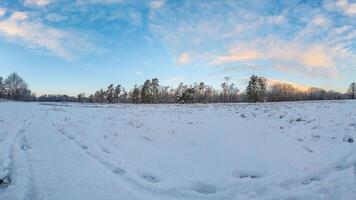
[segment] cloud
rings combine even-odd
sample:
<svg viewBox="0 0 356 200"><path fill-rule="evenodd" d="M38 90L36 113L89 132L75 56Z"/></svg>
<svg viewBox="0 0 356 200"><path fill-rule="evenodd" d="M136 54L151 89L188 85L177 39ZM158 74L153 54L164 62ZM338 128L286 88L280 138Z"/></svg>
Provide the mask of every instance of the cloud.
<svg viewBox="0 0 356 200"><path fill-rule="evenodd" d="M77 3L80 4L117 4L122 3L125 1L123 0L77 0Z"/></svg>
<svg viewBox="0 0 356 200"><path fill-rule="evenodd" d="M341 76L345 69L350 67L355 59L355 45L356 31L354 31L355 23L348 15L340 16L322 6L316 7L313 3L294 0L286 2L280 1L273 3L264 0L243 2L235 1L225 1L211 0L194 2L182 0L177 2L167 1L164 6L150 16L150 29L155 37L161 39L167 51L179 58L186 49L194 53L194 61L203 64L212 65L223 68L235 66L246 66L246 62L262 67L267 66L274 70L285 73L296 73L309 76L323 78L336 78ZM349 1L343 1L347 3L336 6L334 1L334 6L338 8L342 7L350 14L353 7Z"/></svg>
<svg viewBox="0 0 356 200"><path fill-rule="evenodd" d="M343 53L338 50L333 51L329 46L320 43L310 44L300 44L296 41L276 46L266 51L272 64L275 68L283 72L290 73L290 74L297 73L311 77L328 78L340 78L340 71L337 67L336 63L342 62L338 60L343 58Z"/></svg>
<svg viewBox="0 0 356 200"><path fill-rule="evenodd" d="M71 33L54 28L49 27L37 21L30 21L29 16L26 12L13 12L8 18L0 21L0 35L15 42L19 42L24 44L31 48L36 48L45 49L51 52L55 55L62 58L69 60L73 59L72 50L75 48L86 48L82 38L78 37Z"/></svg>
<svg viewBox="0 0 356 200"><path fill-rule="evenodd" d="M0 8L0 17L4 16L6 14L7 10L6 8Z"/></svg>
<svg viewBox="0 0 356 200"><path fill-rule="evenodd" d="M28 15L26 12L21 12L15 11L17 12L13 12L9 19L12 21L23 21L27 19L28 19L29 16Z"/></svg>
<svg viewBox="0 0 356 200"><path fill-rule="evenodd" d="M191 61L191 57L189 53L187 52L185 52L181 54L180 55L176 62L178 65L182 65L189 64Z"/></svg>
<svg viewBox="0 0 356 200"><path fill-rule="evenodd" d="M244 45L246 47L235 48L231 49L227 55L218 56L211 61L211 64L216 66L232 63L242 63L249 62L249 65L254 66L260 66L258 65L253 65L254 62L259 61L263 61L268 62L278 70L291 73L297 72L314 76L325 77L338 77L338 71L335 67L335 60L336 53L329 48L329 47L322 44L301 44L297 41L287 41L272 39L265 39L260 41L256 40L255 42ZM224 69L231 69L230 68L225 67Z"/></svg>
<svg viewBox="0 0 356 200"><path fill-rule="evenodd" d="M68 19L66 16L59 14L54 13L50 13L48 14L44 17L47 21L52 22L60 22L64 21Z"/></svg>
<svg viewBox="0 0 356 200"><path fill-rule="evenodd" d="M321 45L317 45L309 48L305 52L301 54L301 63L309 67L329 67L334 65L334 64L331 57L333 56L329 54L328 55L326 48Z"/></svg>
<svg viewBox="0 0 356 200"><path fill-rule="evenodd" d="M356 16L356 3L352 3L354 4L350 4L349 6L345 11L346 14L352 16Z"/></svg>
<svg viewBox="0 0 356 200"><path fill-rule="evenodd" d="M137 71L136 70L135 75L142 75L144 73L141 71Z"/></svg>
<svg viewBox="0 0 356 200"><path fill-rule="evenodd" d="M274 45L268 46L264 50L264 52L260 54L263 55L265 59L268 59L276 64L294 64L306 67L307 68L326 68L331 67L334 65L332 52L329 51L327 46L318 43L314 44L301 44L297 41L287 42L282 41Z"/></svg>
<svg viewBox="0 0 356 200"><path fill-rule="evenodd" d="M286 18L282 15L278 15L276 16L269 16L265 18L267 19L265 19L267 23L272 24L282 24L286 22Z"/></svg>
<svg viewBox="0 0 356 200"><path fill-rule="evenodd" d="M219 68L226 70L235 71L242 66L247 70L249 66L252 72L256 67L285 73L298 73L302 75L315 76L325 78L338 77L355 63L355 45L356 35L354 15L356 4L349 0L323 0L322 6L316 6L315 2L294 0L286 1L276 1L272 3L268 0L248 1L230 1L212 0L198 1L184 0L176 1L154 0L137 1L127 0L72 0L68 3L59 4L57 0L21 0L25 5L42 6L57 2L45 9L21 8L24 12L11 12L19 8L14 6L0 13L0 34L4 37L16 42L20 42L32 48L45 49L58 56L70 58L75 54L73 49L79 49L86 45L84 39L62 27L70 27L82 33L92 34L98 40L104 41L102 45L110 45L120 41L127 41L131 36L149 38L163 45L168 54L172 55L177 65L198 64L202 66L214 65L207 70ZM130 34L134 32L139 34Z"/></svg>
<svg viewBox="0 0 356 200"><path fill-rule="evenodd" d="M213 65L219 65L227 63L236 62L244 62L254 60L261 58L261 56L257 51L253 50L241 50L237 49L239 50L230 50L230 54L221 56L219 56L210 63Z"/></svg>
<svg viewBox="0 0 356 200"><path fill-rule="evenodd" d="M53 0L25 0L24 3L24 5L29 6L37 6L39 7L46 6L53 2Z"/></svg>
<svg viewBox="0 0 356 200"><path fill-rule="evenodd" d="M312 23L313 25L319 27L317 26L324 27L328 25L328 21L327 18L321 15L317 15L319 16L315 16L312 20Z"/></svg>
<svg viewBox="0 0 356 200"><path fill-rule="evenodd" d="M159 9L163 7L165 3L165 0L154 0L149 3L149 7L154 10L155 10Z"/></svg>
<svg viewBox="0 0 356 200"><path fill-rule="evenodd" d="M352 17L356 16L356 3L351 3L347 0L338 0L334 1L328 1L325 6L327 9L334 10L340 10L346 15Z"/></svg>

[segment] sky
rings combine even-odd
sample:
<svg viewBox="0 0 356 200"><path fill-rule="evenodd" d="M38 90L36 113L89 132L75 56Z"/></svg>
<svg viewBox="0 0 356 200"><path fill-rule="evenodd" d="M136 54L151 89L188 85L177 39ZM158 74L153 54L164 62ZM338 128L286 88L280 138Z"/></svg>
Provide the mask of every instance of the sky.
<svg viewBox="0 0 356 200"><path fill-rule="evenodd" d="M136 84L141 84L147 79L158 77L161 85L175 86L181 82L189 84L202 81L217 88L227 75L243 91L249 78L253 74L266 77L273 81L283 81L301 86L312 86L344 92L350 83L356 80L356 1L350 0L193 0L0 0L0 76L5 77L12 72L16 72L26 80L32 91L39 95L47 93L75 95L83 91L88 95L101 88L105 88L111 83L120 84L129 89Z"/></svg>

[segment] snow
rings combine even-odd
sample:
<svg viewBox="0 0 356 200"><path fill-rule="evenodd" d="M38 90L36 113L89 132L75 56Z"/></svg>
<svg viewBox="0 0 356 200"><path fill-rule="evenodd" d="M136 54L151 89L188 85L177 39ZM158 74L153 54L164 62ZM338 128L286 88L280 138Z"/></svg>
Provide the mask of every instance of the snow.
<svg viewBox="0 0 356 200"><path fill-rule="evenodd" d="M157 199L217 199L301 199L305 200L330 199L347 200L356 199L356 147L353 141L356 137L356 101L315 101L313 102L295 102L252 104L168 105L132 105L126 104L108 105L65 103L28 103L6 102L0 104L0 200L53 200L65 200L91 199L95 200L128 199L150 200Z"/></svg>

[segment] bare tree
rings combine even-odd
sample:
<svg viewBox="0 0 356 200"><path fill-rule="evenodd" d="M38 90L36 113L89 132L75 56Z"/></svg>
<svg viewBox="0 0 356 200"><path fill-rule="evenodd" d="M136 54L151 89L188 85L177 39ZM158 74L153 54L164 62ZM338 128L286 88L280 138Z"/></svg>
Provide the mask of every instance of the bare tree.
<svg viewBox="0 0 356 200"><path fill-rule="evenodd" d="M31 92L28 88L27 83L16 73L11 73L6 79L4 83L7 98L15 100L26 100L31 97Z"/></svg>
<svg viewBox="0 0 356 200"><path fill-rule="evenodd" d="M354 82L352 82L349 87L348 92L350 95L351 99L355 99L356 95L356 83Z"/></svg>
<svg viewBox="0 0 356 200"><path fill-rule="evenodd" d="M270 100L273 101L289 101L296 100L297 89L292 85L287 83L274 83L270 88L269 95L270 93Z"/></svg>

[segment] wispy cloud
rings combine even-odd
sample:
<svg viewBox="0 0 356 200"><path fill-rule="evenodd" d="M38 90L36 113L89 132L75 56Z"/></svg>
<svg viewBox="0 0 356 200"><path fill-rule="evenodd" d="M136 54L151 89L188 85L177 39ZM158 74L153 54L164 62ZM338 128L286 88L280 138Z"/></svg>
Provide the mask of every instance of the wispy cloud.
<svg viewBox="0 0 356 200"><path fill-rule="evenodd" d="M78 4L116 4L124 2L124 0L76 0Z"/></svg>
<svg viewBox="0 0 356 200"><path fill-rule="evenodd" d="M179 65L183 65L188 64L191 62L191 56L189 52L184 52L183 54L182 52L177 60L177 64Z"/></svg>
<svg viewBox="0 0 356 200"><path fill-rule="evenodd" d="M229 63L242 63L247 62L251 63L262 60L271 63L277 70L281 70L285 72L293 73L298 72L302 74L305 73L312 76L317 75L320 77L337 77L339 72L335 67L336 57L335 52L331 51L328 46L321 44L301 44L297 41L286 42L286 41L264 38L266 39L257 40L248 44L249 47L231 49L229 54L218 56L210 63L214 65L221 65ZM314 73L317 72L324 72L326 73Z"/></svg>
<svg viewBox="0 0 356 200"><path fill-rule="evenodd" d="M12 41L22 43L26 45L31 48L36 48L45 49L51 52L56 56L70 60L74 58L74 56L72 53L73 48L84 48L85 46L82 39L74 34L70 32L50 27L38 21L32 21L28 13L24 12L13 12L9 17L3 20L0 20L0 35Z"/></svg>
<svg viewBox="0 0 356 200"><path fill-rule="evenodd" d="M198 66L208 66L207 70L228 70L232 73L237 73L240 66L248 67L252 70L258 68L266 68L274 72L297 74L301 77L310 76L326 79L331 78L339 78L352 68L352 64L356 62L355 44L356 38L356 25L355 16L356 2L348 0L302 1L298 0L282 1L259 0L255 1L232 1L210 0L200 1L182 0L178 1L156 0L139 1L125 0L72 0L68 3L64 4L57 0L19 0L20 4L24 3L22 10L28 12L13 12L19 9L15 6L8 9L0 9L0 34L5 38L24 44L29 47L44 49L60 57L68 59L75 57L75 52L79 49L88 49L87 40L78 35L87 33L93 35L94 40L109 46L133 40L140 42L140 38L152 38L151 46L162 44L166 54L171 55L172 63L176 65Z"/></svg>
<svg viewBox="0 0 356 200"><path fill-rule="evenodd" d="M0 8L0 17L4 16L6 14L7 10L6 8Z"/></svg>
<svg viewBox="0 0 356 200"><path fill-rule="evenodd" d="M256 65L260 65L259 61L263 60L265 64L272 65L273 69L285 73L298 73L302 75L315 76L321 78L340 77L341 69L356 58L354 44L355 38L354 21L349 18L354 4L347 1L338 1L334 4L349 14L340 21L331 11L321 6L317 7L311 2L301 2L292 0L287 3L281 2L272 4L268 1L255 1L243 2L210 0L201 2L180 1L166 5L151 16L150 27L152 32L160 37L167 49L179 58L182 56L181 52L187 49L193 52L196 58L205 59L200 61L211 65L222 66L234 63L257 62ZM198 55L210 55L208 56L196 56Z"/></svg>
<svg viewBox="0 0 356 200"><path fill-rule="evenodd" d="M141 71L137 71L136 70L135 75L142 75L144 73Z"/></svg>
<svg viewBox="0 0 356 200"><path fill-rule="evenodd" d="M356 16L356 3L352 3L347 0L336 0L334 1L329 1L326 3L326 7L330 9L337 9L341 10L344 14L352 17Z"/></svg>
<svg viewBox="0 0 356 200"><path fill-rule="evenodd" d="M149 3L149 7L154 10L159 9L163 7L165 3L165 0L153 0Z"/></svg>
<svg viewBox="0 0 356 200"><path fill-rule="evenodd" d="M25 0L24 3L24 5L29 6L40 6L38 7L46 6L53 2L55 0Z"/></svg>
<svg viewBox="0 0 356 200"><path fill-rule="evenodd" d="M256 60L261 58L261 57L260 53L256 51L251 49L251 50L246 49L244 50L236 49L232 49L228 55L225 55L219 56L212 61L211 64L214 65L219 65L227 63L236 62L244 62Z"/></svg>

